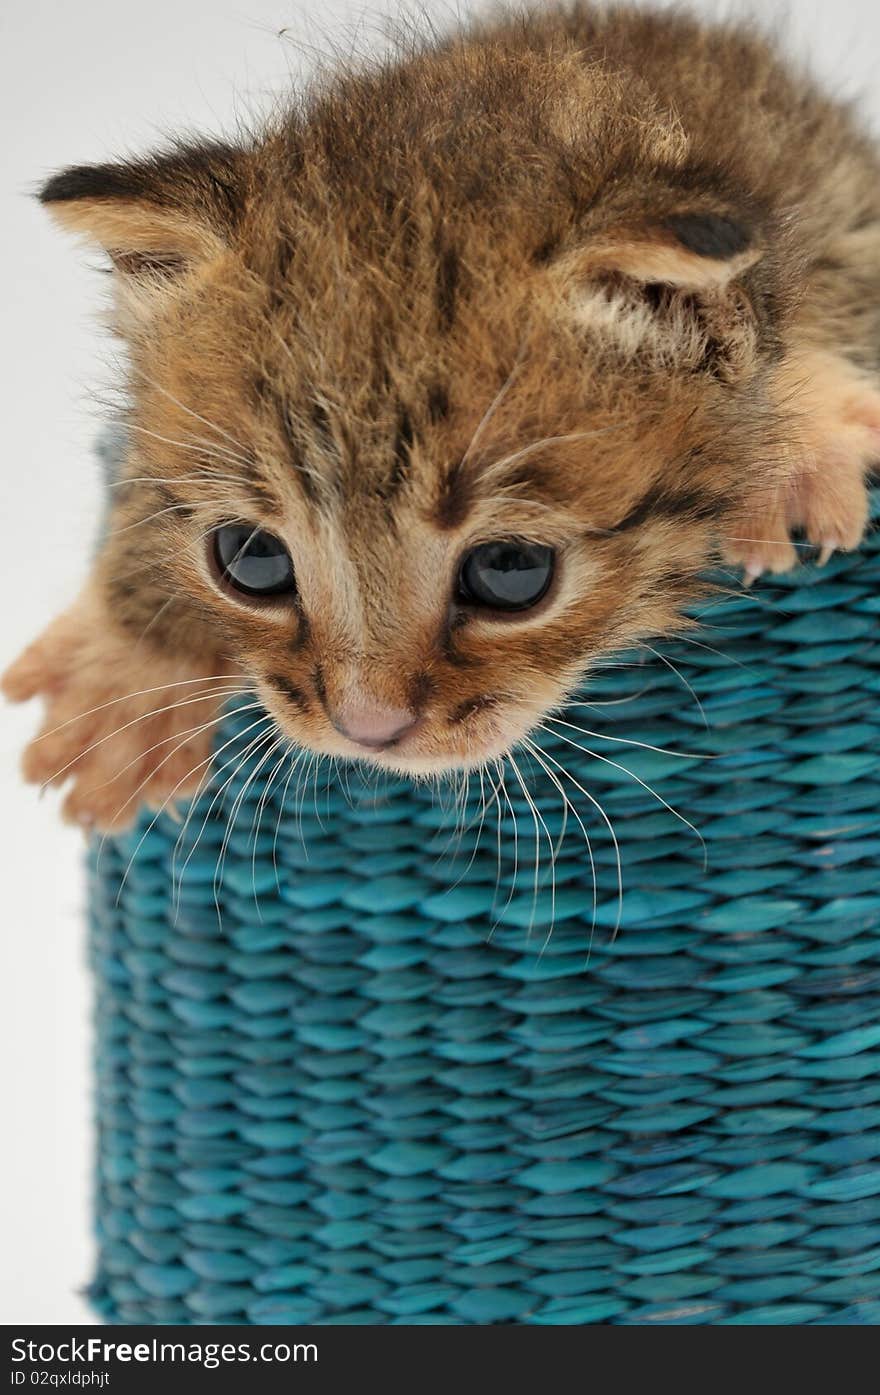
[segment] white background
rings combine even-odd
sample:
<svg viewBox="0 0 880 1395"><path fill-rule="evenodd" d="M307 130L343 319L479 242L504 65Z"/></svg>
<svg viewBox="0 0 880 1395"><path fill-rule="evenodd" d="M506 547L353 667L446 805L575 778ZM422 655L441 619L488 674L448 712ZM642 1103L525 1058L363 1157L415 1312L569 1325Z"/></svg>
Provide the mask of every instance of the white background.
<svg viewBox="0 0 880 1395"><path fill-rule="evenodd" d="M381 16L399 8L381 0L370 9L342 0L149 0L28 0L3 7L0 19L0 213L2 468L0 579L0 668L73 596L86 564L101 494L89 450L101 413L89 397L112 375L110 347L95 322L102 284L86 257L55 232L30 195L42 178L63 164L100 160L147 147L174 129L230 130L237 110L252 113L308 69L312 53L357 40L359 49L380 42ZM83 962L81 844L78 834L59 825L51 797L41 801L17 779L18 753L37 716L33 711L0 710L0 851L4 908L0 938L0 1022L2 1065L0 1323L83 1323L92 1320L79 1292L90 1273L89 989ZM789 41L839 93L859 93L876 129L880 130L880 8L874 0L762 0L754 9L764 21L787 17ZM422 9L442 24L449 21L456 5L423 0ZM695 7L717 13L722 7L705 3Z"/></svg>

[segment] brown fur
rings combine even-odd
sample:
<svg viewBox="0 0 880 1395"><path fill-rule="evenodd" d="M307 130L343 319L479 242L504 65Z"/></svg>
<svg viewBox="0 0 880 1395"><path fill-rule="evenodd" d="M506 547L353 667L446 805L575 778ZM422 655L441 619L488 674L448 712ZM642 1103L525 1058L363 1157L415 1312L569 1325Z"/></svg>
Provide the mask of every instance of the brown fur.
<svg viewBox="0 0 880 1395"><path fill-rule="evenodd" d="M187 145L145 162L68 171L47 183L42 199L62 224L104 245L116 265L118 324L131 349L130 443L107 537L83 600L9 671L11 697L47 696L47 726L27 758L30 777L72 776L69 813L108 826L128 820L142 798L174 798L191 787L171 739L186 740L189 708L172 710L168 743L145 757L143 698L125 694L200 679L242 674L294 741L338 756L359 753L331 722L346 702L410 713L419 721L409 738L374 759L413 774L482 762L508 749L608 651L677 626L700 573L720 550L752 575L792 564L789 530L800 525L823 551L857 545L866 522L864 476L880 442L880 182L877 155L846 110L828 101L747 30L707 28L686 17L580 5L497 22L328 81L269 130L236 146ZM499 618L455 604L452 578L464 548L511 535L555 546L561 563L549 594L531 611ZM285 540L296 565L298 599L254 604L217 584L204 535L233 518L259 524ZM80 725L67 719L106 702Z"/></svg>

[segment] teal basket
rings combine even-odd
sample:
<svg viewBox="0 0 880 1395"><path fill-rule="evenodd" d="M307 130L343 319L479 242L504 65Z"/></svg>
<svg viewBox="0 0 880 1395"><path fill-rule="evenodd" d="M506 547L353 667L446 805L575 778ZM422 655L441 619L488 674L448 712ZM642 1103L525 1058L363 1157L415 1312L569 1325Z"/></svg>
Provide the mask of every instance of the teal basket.
<svg viewBox="0 0 880 1395"><path fill-rule="evenodd" d="M184 827L163 817L92 854L91 942L97 1001L98 1269L92 1297L99 1314L121 1323L874 1323L880 1320L880 544L876 533L862 551L711 603L698 642L665 643L607 668L549 731L506 772L507 800L486 781L471 780L470 801L345 770L266 778L247 712L230 716L222 769ZM617 854L599 803L618 836L624 896L618 897ZM566 825L556 777L572 802Z"/></svg>

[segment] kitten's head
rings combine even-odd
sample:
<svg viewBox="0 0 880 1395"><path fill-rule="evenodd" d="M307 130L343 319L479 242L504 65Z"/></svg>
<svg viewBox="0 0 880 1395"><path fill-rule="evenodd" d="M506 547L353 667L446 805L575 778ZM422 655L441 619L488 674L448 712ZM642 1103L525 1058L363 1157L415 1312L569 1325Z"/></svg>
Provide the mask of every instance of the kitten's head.
<svg viewBox="0 0 880 1395"><path fill-rule="evenodd" d="M607 653L675 625L728 515L766 466L770 416L756 364L771 332L759 212L716 172L696 168L674 122L571 57L456 46L368 76L347 77L261 138L236 146L189 145L143 162L69 170L49 181L41 197L63 223L105 246L115 266L117 323L128 340L132 370L128 460L102 565L123 619L169 645L214 644L252 679L281 728L305 746L416 773L481 762L510 748Z"/></svg>

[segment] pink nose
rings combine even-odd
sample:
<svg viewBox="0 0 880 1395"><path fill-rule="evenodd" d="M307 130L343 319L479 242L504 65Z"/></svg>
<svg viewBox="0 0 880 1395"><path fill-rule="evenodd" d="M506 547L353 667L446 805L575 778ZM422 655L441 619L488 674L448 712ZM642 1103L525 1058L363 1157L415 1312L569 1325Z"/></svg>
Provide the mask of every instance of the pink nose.
<svg viewBox="0 0 880 1395"><path fill-rule="evenodd" d="M332 716L333 726L354 743L370 749L383 749L397 741L415 726L418 718L411 710L359 702L341 703Z"/></svg>

